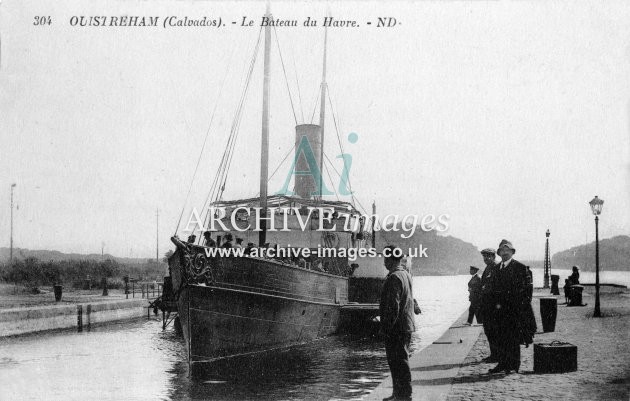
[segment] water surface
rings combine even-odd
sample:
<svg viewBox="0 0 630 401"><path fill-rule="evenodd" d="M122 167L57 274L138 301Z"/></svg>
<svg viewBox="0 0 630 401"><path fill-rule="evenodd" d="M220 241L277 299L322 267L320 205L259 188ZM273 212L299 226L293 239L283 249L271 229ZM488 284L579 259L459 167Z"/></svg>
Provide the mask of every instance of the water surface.
<svg viewBox="0 0 630 401"><path fill-rule="evenodd" d="M176 335L173 329L161 330L161 321L141 319L134 321L97 327L88 332L59 332L25 336L0 340L0 382L3 388L0 398L10 400L46 399L115 400L193 400L202 399L233 400L250 399L279 400L318 399L359 399L378 385L388 371L383 344L370 339L363 339L344 336L334 336L306 345L271 354L266 357L227 361L208 370L190 377L182 338ZM442 277L415 277L414 290L423 312L417 319L419 330L413 338L415 353L436 340L465 309L468 303L467 276L446 276Z"/></svg>

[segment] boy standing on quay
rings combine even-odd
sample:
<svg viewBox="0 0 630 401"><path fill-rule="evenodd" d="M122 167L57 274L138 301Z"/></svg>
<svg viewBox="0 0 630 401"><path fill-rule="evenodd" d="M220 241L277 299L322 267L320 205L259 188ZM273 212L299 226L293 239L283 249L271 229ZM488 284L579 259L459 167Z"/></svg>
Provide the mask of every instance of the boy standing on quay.
<svg viewBox="0 0 630 401"><path fill-rule="evenodd" d="M384 253L388 252L389 256L385 257L385 266L389 272L382 289L380 305L381 332L385 335L386 354L392 377L393 387L393 395L383 401L404 400L411 400L412 389L411 384L411 376L409 364L409 349L411 337L411 333L415 331L414 307L411 276L400 264L402 257L402 252L399 248L390 245L385 248Z"/></svg>

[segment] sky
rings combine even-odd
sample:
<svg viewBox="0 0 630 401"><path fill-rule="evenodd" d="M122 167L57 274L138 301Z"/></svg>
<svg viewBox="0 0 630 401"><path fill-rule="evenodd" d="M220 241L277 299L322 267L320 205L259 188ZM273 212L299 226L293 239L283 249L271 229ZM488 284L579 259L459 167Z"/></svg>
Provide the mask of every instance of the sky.
<svg viewBox="0 0 630 401"><path fill-rule="evenodd" d="M600 221L600 239L630 233L630 23L630 3L618 1L582 2L291 2L270 2L274 18L297 19L299 27L276 27L271 48L270 172L279 169L269 182L270 192L281 188L290 166L280 161L293 148L295 123L311 123L321 77L324 28L302 26L307 16L320 21L326 14L340 20L355 20L359 27L328 29L327 81L333 107L327 106L325 153L341 172L339 140L352 159L351 182L355 196L366 209L375 201L378 214L450 215L448 234L483 248L496 247L503 237L512 241L520 259L543 259L546 229L551 231L551 253L594 240L594 221L588 203L596 194L605 201ZM157 239L160 255L173 248L169 239L176 231L180 213L203 205L224 149L256 43L265 6L264 2L118 1L1 1L0 8L0 246L10 245L10 186L14 182L14 247L84 253L104 252L125 257L154 257ZM258 53L246 99L224 199L255 196L258 191L262 97L262 53ZM225 27L72 27L72 17L124 15L169 17L221 19ZM207 131L209 136L188 201L186 197ZM395 17L395 27L376 27L377 17ZM34 25L35 16L51 16L51 25ZM239 26L243 17L255 20L254 28ZM356 144L347 140L350 133L357 134Z"/></svg>

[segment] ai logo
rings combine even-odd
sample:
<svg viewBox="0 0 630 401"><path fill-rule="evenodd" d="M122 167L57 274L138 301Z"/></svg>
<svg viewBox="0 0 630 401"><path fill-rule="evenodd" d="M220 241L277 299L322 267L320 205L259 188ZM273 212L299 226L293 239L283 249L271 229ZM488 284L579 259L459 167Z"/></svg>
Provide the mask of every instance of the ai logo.
<svg viewBox="0 0 630 401"><path fill-rule="evenodd" d="M282 189L275 194L278 195L292 195L296 194L288 189L292 176L312 176L316 189L310 194L314 196L331 195L335 194L327 188L322 176L323 172L318 165L314 152L306 136L302 136L295 153L295 157L287 175ZM343 167L338 188L338 194L347 196L353 194L349 189L349 172L352 165L352 155L343 153L336 158L341 158L343 162ZM308 166L308 170L296 170L298 160L301 155L303 155ZM352 145L358 141L358 136L355 132L348 135L348 140Z"/></svg>

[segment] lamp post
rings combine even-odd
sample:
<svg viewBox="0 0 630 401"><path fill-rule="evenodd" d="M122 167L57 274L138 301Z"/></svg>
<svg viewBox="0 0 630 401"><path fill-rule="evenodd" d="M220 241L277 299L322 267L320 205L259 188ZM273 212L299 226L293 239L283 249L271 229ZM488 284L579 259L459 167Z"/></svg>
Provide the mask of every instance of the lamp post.
<svg viewBox="0 0 630 401"><path fill-rule="evenodd" d="M596 258L595 262L596 270L596 293L594 314L593 317L601 317L600 307L599 284L599 255L598 232L598 223L604 201L595 196L589 203L593 213L595 216L595 221L596 235L595 239L596 253Z"/></svg>
<svg viewBox="0 0 630 401"><path fill-rule="evenodd" d="M14 182L11 186L11 219L10 240L10 265L12 264L13 252L13 197L14 187L16 187L15 183Z"/></svg>
<svg viewBox="0 0 630 401"><path fill-rule="evenodd" d="M544 284L543 288L546 289L551 288L549 287L550 269L549 245L549 240L550 232L547 228L546 235L545 257L544 264Z"/></svg>

